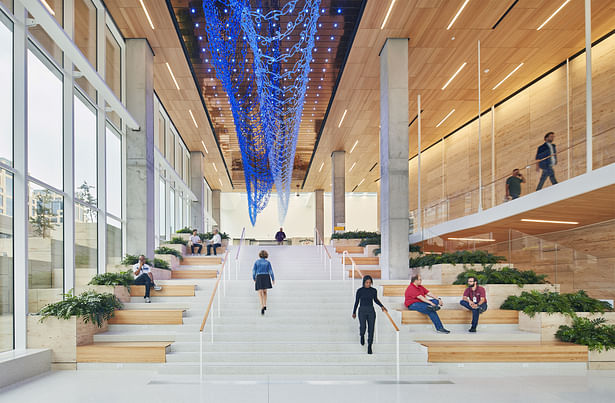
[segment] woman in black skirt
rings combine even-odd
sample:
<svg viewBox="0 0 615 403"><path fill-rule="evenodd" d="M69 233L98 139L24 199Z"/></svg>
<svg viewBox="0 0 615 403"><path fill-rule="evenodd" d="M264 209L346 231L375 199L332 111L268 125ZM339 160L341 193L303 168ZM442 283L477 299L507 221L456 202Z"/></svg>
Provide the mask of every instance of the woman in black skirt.
<svg viewBox="0 0 615 403"><path fill-rule="evenodd" d="M267 301L267 289L272 288L272 282L275 284L274 274L270 262L266 260L268 257L268 252L262 249L259 253L260 258L255 262L253 268L253 279L255 283L255 288L258 292L261 304L261 313L263 316L266 309L267 309L266 305Z"/></svg>
<svg viewBox="0 0 615 403"><path fill-rule="evenodd" d="M377 298L377 290L371 287L373 283L372 277L368 275L363 277L363 287L359 288L356 293L356 297L353 311L352 318L356 318L356 312L360 302L359 314L360 332L360 341L361 345L365 345L365 332L367 326L368 334L368 348L367 353L372 355L372 347L374 336L374 330L376 315L373 305L373 302L380 306L383 312L388 311Z"/></svg>

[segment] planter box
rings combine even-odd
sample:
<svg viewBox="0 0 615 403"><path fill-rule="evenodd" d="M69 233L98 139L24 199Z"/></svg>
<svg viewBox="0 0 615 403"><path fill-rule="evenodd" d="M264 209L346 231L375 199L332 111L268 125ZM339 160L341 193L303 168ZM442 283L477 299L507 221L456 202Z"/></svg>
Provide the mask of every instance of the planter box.
<svg viewBox="0 0 615 403"><path fill-rule="evenodd" d="M518 296L525 291L530 292L535 290L540 292L544 291L555 292L560 292L560 284L553 285L551 284L527 284L520 287L516 285L500 284L488 284L483 286L485 289L487 296L488 304L491 309L499 309L503 302L511 295Z"/></svg>
<svg viewBox="0 0 615 403"><path fill-rule="evenodd" d="M187 246L180 244L176 244L164 243L162 246L168 247L178 251L183 255L186 255Z"/></svg>
<svg viewBox="0 0 615 403"><path fill-rule="evenodd" d="M176 270L180 265L180 261L179 258L173 255L169 254L155 254L155 258L157 258L166 261L169 265L169 266L172 270Z"/></svg>
<svg viewBox="0 0 615 403"><path fill-rule="evenodd" d="M331 239L331 245L336 246L358 246L361 241L361 239Z"/></svg>
<svg viewBox="0 0 615 403"><path fill-rule="evenodd" d="M192 233L175 233L170 236L170 238L173 238L178 237L183 239L187 241L189 241L189 240L192 235Z"/></svg>
<svg viewBox="0 0 615 403"><path fill-rule="evenodd" d="M454 265L452 264L437 264L430 267L426 266L413 268L410 269L411 275L420 274L423 280L427 280L433 284L451 284L456 280L458 275L464 271L473 269L478 271L483 270L483 265L479 264L465 264L467 265L459 264ZM494 264L492 268L499 269L509 266L509 264L502 263L504 264Z"/></svg>
<svg viewBox="0 0 615 403"><path fill-rule="evenodd" d="M533 318L523 312L519 312L519 329L535 333L539 333L541 337L541 341L552 341L556 340L554 335L561 325L572 325L572 319L567 315L559 313L548 314L546 313L536 313ZM583 317L592 318L604 317L607 321L608 324L615 324L615 312L595 313L578 312L576 316Z"/></svg>
<svg viewBox="0 0 615 403"><path fill-rule="evenodd" d="M601 352L589 351L589 365L588 369L593 370L615 370L615 350L609 350Z"/></svg>
<svg viewBox="0 0 615 403"><path fill-rule="evenodd" d="M152 268L152 273L155 281L158 280L166 280L171 279L172 274L172 270L162 269L156 268ZM117 272L126 271L133 268L131 264L131 266L122 265L118 265L108 271Z"/></svg>
<svg viewBox="0 0 615 403"><path fill-rule="evenodd" d="M122 286L100 285L86 285L84 286L75 288L75 295L79 295L85 291L94 291L100 293L109 293L113 294L123 303L130 303L130 293L126 287Z"/></svg>
<svg viewBox="0 0 615 403"><path fill-rule="evenodd" d="M381 246L379 245L366 245L365 248L365 255L369 257L372 257L377 256L373 254L375 250L381 248Z"/></svg>
<svg viewBox="0 0 615 403"><path fill-rule="evenodd" d="M92 323L84 323L82 318L74 316L67 320L51 317L40 323L41 316L37 315L31 315L27 317L27 348L48 348L52 350L52 363L57 364L63 364L76 363L77 351L77 346L92 344L93 340L94 334L104 332L108 329L106 321L101 329Z"/></svg>
<svg viewBox="0 0 615 403"><path fill-rule="evenodd" d="M409 258L417 258L421 256L422 256L422 254L418 252L409 252Z"/></svg>

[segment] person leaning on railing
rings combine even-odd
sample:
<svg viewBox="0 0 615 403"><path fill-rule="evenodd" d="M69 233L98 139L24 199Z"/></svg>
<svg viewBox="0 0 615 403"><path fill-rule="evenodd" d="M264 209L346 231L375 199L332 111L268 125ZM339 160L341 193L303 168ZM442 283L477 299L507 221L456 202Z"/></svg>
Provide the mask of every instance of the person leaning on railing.
<svg viewBox="0 0 615 403"><path fill-rule="evenodd" d="M372 277L368 275L363 277L363 286L357 290L353 311L352 318L356 318L356 314L357 308L360 304L359 312L360 336L360 344L365 345L365 337L364 339L367 324L368 336L368 345L367 354L373 354L372 346L374 337L374 332L376 313L373 306L373 302L380 306L383 312L387 311L383 304L377 299L377 290L371 287L373 283Z"/></svg>

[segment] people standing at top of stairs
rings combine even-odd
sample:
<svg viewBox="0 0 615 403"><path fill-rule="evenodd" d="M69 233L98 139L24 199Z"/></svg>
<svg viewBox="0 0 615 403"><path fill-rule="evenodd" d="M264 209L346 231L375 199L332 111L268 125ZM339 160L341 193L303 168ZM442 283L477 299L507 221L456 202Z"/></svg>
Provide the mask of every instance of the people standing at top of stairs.
<svg viewBox="0 0 615 403"><path fill-rule="evenodd" d="M267 259L268 257L268 253L265 249L259 252L259 259L254 264L252 274L253 279L255 283L255 288L258 293L261 305L261 315L264 315L267 308L267 290L272 288L272 283L275 284L275 279L271 264Z"/></svg>
<svg viewBox="0 0 615 403"><path fill-rule="evenodd" d="M461 305L472 312L472 323L469 332L476 332L479 319L479 315L487 310L487 306L486 293L484 288L478 285L477 277L471 276L467 278L467 287L460 302Z"/></svg>
<svg viewBox="0 0 615 403"><path fill-rule="evenodd" d="M548 132L544 137L545 142L538 147L535 159L536 159L536 169L537 173L542 168L542 172L536 191L541 190L547 178L551 180L552 186L558 183L555 177L553 168L557 163L556 147L553 143L554 137L554 132Z"/></svg>
<svg viewBox="0 0 615 403"><path fill-rule="evenodd" d="M155 284L154 281L153 275L151 271L151 267L146 263L146 259L144 255L140 255L138 263L133 266L135 278L134 283L136 285L145 285L145 293L144 298L146 303L150 303L150 289L154 287L154 290L158 291L162 290L162 287Z"/></svg>
<svg viewBox="0 0 615 403"><path fill-rule="evenodd" d="M281 226L279 230L275 235L275 240L276 240L278 245L283 245L285 238L286 240L286 235L284 232L282 227Z"/></svg>
<svg viewBox="0 0 615 403"><path fill-rule="evenodd" d="M367 275L363 277L363 286L357 289L353 311L352 318L356 318L356 314L357 308L360 303L359 312L359 322L360 344L365 345L365 338L366 326L368 333L368 345L367 354L373 354L372 346L374 337L374 330L376 314L373 304L374 302L381 307L383 312L387 311L386 307L380 302L377 296L377 290L372 288L373 280L371 276Z"/></svg>
<svg viewBox="0 0 615 403"><path fill-rule="evenodd" d="M435 327L437 332L448 334L451 331L445 329L437 313L437 312L443 304L441 299L431 294L428 289L422 286L422 279L420 275L414 275L411 279L411 283L407 288L405 292L405 306L410 310L414 310L429 316Z"/></svg>
<svg viewBox="0 0 615 403"><path fill-rule="evenodd" d="M217 251L216 249L221 246L221 237L219 233L218 229L214 229L212 238L208 241L207 248L207 256L211 256L211 249L213 248L214 255L217 255Z"/></svg>
<svg viewBox="0 0 615 403"><path fill-rule="evenodd" d="M197 231L198 230L194 229L190 238L191 246L191 252L193 256L195 253L195 247L198 248L197 254L201 255L202 245L202 241L200 237L198 236Z"/></svg>

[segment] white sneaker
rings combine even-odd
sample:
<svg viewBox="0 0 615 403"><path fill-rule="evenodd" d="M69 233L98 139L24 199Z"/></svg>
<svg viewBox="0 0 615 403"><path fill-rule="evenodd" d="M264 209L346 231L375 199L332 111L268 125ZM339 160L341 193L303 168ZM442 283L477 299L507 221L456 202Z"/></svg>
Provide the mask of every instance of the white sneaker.
<svg viewBox="0 0 615 403"><path fill-rule="evenodd" d="M162 289L162 287L158 285L156 285L153 287L155 291L161 291Z"/></svg>
<svg viewBox="0 0 615 403"><path fill-rule="evenodd" d="M145 297L145 303L151 303L151 299L149 297Z"/></svg>

